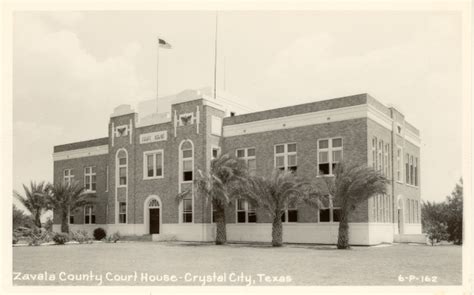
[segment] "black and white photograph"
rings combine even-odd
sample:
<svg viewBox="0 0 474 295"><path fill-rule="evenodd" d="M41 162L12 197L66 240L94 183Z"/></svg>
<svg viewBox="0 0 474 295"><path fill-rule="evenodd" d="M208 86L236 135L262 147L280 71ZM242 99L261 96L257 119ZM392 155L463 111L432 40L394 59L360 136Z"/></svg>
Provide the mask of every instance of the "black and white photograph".
<svg viewBox="0 0 474 295"><path fill-rule="evenodd" d="M437 2L372 2L296 3L285 6L245 2L192 4L161 1L117 6L107 3L27 5L23 2L5 2L3 14L2 173L3 212L2 235L5 261L3 291L14 292L52 287L109 292L107 287L125 287L131 293L157 294L165 292L230 292L234 290L263 293L285 292L303 286L302 293L323 290L368 291L382 293L470 294L472 290L471 147L471 3L467 1Z"/></svg>

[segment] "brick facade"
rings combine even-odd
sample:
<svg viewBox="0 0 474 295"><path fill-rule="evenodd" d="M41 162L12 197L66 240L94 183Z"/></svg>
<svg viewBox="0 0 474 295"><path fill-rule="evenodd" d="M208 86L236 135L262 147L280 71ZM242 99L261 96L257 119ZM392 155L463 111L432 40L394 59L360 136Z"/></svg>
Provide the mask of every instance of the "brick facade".
<svg viewBox="0 0 474 295"><path fill-rule="evenodd" d="M390 146L389 158L390 168L387 176L393 181L388 187L387 202L383 203L389 213L384 222L392 227L394 235L401 227L408 230L409 226L399 225L398 216L408 214L403 205L407 200L420 201L420 155L418 130L406 122L403 115L395 109L388 108L367 94L362 94L266 111L233 116L229 116L219 104L205 98L185 100L171 105L170 109L171 121L141 126L137 114L131 110L112 113L108 128L108 137L94 140L58 146L54 147L54 182L63 181L64 169L72 169L75 179L84 184L84 168L91 166L96 167L97 195L95 213L97 226L108 226L134 234L148 234L148 204L144 201L156 198L160 203L161 224L171 232L182 225L200 231L196 226L200 224L204 235L211 223L211 204L193 195L192 224L182 223L182 209L175 197L180 191L180 185L188 186L193 184L181 184L182 179L180 146L193 146L193 171L208 169L212 158L212 147L218 147L221 153L235 154L238 148L255 148L256 174L269 175L275 167L275 145L295 142L297 153L297 174L309 178L318 178L318 139L342 138L342 158L364 164L374 165L372 147L374 137ZM396 181L397 165L397 147L417 159L417 186ZM163 157L162 178L145 179L144 152L162 150ZM366 224L377 223L375 202L373 198L358 206L349 219L354 224ZM319 224L319 211L299 204L297 226ZM127 156L127 185L118 186L118 154ZM142 143L140 138L157 132L166 133L166 139ZM126 223L120 224L118 216L118 202L127 202ZM227 210L227 223L236 224L236 204L232 204ZM271 221L263 211L257 210L257 223L263 226ZM79 226L84 223L84 209L74 213L74 224ZM55 214L54 224L60 224L59 215ZM217 125L221 119L222 126Z"/></svg>

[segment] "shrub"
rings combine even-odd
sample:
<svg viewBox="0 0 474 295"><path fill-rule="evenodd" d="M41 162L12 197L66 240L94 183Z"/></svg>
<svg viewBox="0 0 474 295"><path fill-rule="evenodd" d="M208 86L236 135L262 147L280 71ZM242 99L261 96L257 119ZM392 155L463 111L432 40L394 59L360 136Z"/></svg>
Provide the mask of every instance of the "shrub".
<svg viewBox="0 0 474 295"><path fill-rule="evenodd" d="M64 245L69 239L69 235L66 233L57 233L53 236L53 240L56 244L60 245Z"/></svg>
<svg viewBox="0 0 474 295"><path fill-rule="evenodd" d="M121 237L119 233L120 232L116 232L111 235L110 235L106 238L106 242L113 242L115 243L121 239Z"/></svg>
<svg viewBox="0 0 474 295"><path fill-rule="evenodd" d="M96 228L93 232L94 239L99 241L105 238L106 236L106 231L102 228Z"/></svg>
<svg viewBox="0 0 474 295"><path fill-rule="evenodd" d="M88 243L91 242L91 238L86 230L80 230L76 232L72 232L70 236L70 239L74 240L80 243L80 244L84 243Z"/></svg>
<svg viewBox="0 0 474 295"><path fill-rule="evenodd" d="M440 222L436 222L438 223L431 223L431 224L427 226L427 233L428 239L429 239L432 246L436 243L437 243L448 238L447 227L446 225Z"/></svg>

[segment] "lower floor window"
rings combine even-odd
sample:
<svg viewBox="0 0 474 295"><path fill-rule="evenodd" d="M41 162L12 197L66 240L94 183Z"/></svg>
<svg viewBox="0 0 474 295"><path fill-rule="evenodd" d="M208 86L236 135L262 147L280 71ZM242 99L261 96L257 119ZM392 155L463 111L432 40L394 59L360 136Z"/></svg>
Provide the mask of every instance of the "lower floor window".
<svg viewBox="0 0 474 295"><path fill-rule="evenodd" d="M88 224L95 224L96 222L95 217L95 206L91 205L87 205L84 210L85 222L83 223Z"/></svg>
<svg viewBox="0 0 474 295"><path fill-rule="evenodd" d="M127 221L126 206L126 202L120 202L119 205L119 223L126 223Z"/></svg>
<svg viewBox="0 0 474 295"><path fill-rule="evenodd" d="M244 200L237 200L237 223L256 223L257 219L256 214L256 209L248 202Z"/></svg>
<svg viewBox="0 0 474 295"><path fill-rule="evenodd" d="M74 215L70 214L69 217L69 222L70 224L74 224Z"/></svg>
<svg viewBox="0 0 474 295"><path fill-rule="evenodd" d="M183 199L183 215L182 219L184 223L192 223L193 219L193 214L192 210L193 208L192 203L192 199L190 199L186 198L188 199Z"/></svg>
<svg viewBox="0 0 474 295"><path fill-rule="evenodd" d="M215 223L216 221L216 213L217 211L211 203L211 210L212 214L211 219L212 221L210 222Z"/></svg>
<svg viewBox="0 0 474 295"><path fill-rule="evenodd" d="M285 212L283 213L281 218L282 222L297 222L298 220L298 210L295 208L291 208L283 211Z"/></svg>
<svg viewBox="0 0 474 295"><path fill-rule="evenodd" d="M339 207L332 207L330 208L324 208L319 210L319 222L340 222L341 210Z"/></svg>

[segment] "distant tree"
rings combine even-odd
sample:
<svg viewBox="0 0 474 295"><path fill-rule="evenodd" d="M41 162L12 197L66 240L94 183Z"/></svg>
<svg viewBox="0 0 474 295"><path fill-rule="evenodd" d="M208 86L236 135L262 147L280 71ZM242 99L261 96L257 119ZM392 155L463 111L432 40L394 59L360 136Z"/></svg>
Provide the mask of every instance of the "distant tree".
<svg viewBox="0 0 474 295"><path fill-rule="evenodd" d="M26 215L23 210L18 209L14 203L13 206L12 217L13 231L20 227L26 227L30 228L33 227L34 223L30 215Z"/></svg>
<svg viewBox="0 0 474 295"><path fill-rule="evenodd" d="M421 207L422 227L422 231L427 234L429 240L432 245L443 240L447 239L448 235L447 233L446 214L445 207L446 207L445 203L439 203L427 201L423 202Z"/></svg>
<svg viewBox="0 0 474 295"><path fill-rule="evenodd" d="M378 194L385 194L389 180L378 171L366 165L343 161L337 164L336 166L334 179L326 178L326 182L328 187L329 196L341 207L338 234L337 249L349 249L349 225L348 218L352 211L354 211L359 204L367 200L371 197Z"/></svg>
<svg viewBox="0 0 474 295"><path fill-rule="evenodd" d="M305 181L301 178L296 176L293 172L287 171L274 170L270 177L254 176L250 176L246 181L240 182L234 187L236 194L266 211L272 217L272 246L277 247L282 246L283 240L282 216L287 208L289 204L297 204L304 201L318 204L314 199L319 196L315 193L310 183ZM313 199L310 201L311 195Z"/></svg>
<svg viewBox="0 0 474 295"><path fill-rule="evenodd" d="M95 194L87 192L85 188L76 181L70 184L59 182L53 185L49 184L47 187L47 193L45 194L48 198L49 203L52 208L57 213L61 214L61 232L65 233L69 233L69 227L68 214L76 209L93 203L93 199L95 196Z"/></svg>
<svg viewBox="0 0 474 295"><path fill-rule="evenodd" d="M13 193L14 197L21 202L21 203L32 215L33 220L36 227L41 228L41 215L50 208L49 206L48 199L46 196L46 186L44 182L37 183L32 181L29 187L23 184L24 192L24 196L14 190Z"/></svg>
<svg viewBox="0 0 474 295"><path fill-rule="evenodd" d="M445 213L448 236L448 241L451 241L458 245L462 245L463 235L463 182L461 177L459 184L458 182L455 187L451 195L446 197Z"/></svg>

